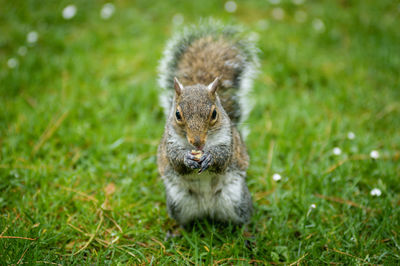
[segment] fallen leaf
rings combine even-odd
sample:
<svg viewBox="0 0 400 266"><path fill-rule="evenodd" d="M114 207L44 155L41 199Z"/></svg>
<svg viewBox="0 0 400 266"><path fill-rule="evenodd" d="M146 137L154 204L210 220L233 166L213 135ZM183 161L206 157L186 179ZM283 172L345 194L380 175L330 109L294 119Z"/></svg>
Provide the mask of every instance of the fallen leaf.
<svg viewBox="0 0 400 266"><path fill-rule="evenodd" d="M115 184L113 183L109 183L104 189L105 194L107 195L111 195L115 192L116 188Z"/></svg>

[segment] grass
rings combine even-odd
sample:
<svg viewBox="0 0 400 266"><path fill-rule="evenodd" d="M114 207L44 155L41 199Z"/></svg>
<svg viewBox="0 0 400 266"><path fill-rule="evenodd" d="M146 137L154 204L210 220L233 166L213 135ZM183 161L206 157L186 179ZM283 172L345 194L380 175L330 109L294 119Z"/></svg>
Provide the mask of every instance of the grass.
<svg viewBox="0 0 400 266"><path fill-rule="evenodd" d="M99 15L103 1L46 1L1 1L0 26L0 194L0 264L221 264L324 264L400 264L400 75L400 29L398 25L400 7L393 1L307 1L299 6L285 0L276 5L258 1L238 1L238 10L232 14L225 11L222 1L156 1L116 1L116 13L108 20L102 20ZM181 232L181 236L164 239L175 224L167 215L162 183L156 169L156 149L163 131L164 117L157 100L159 91L156 80L156 69L165 43L175 28L171 19L178 13L183 14L186 23L196 22L199 18L211 16L225 21L242 24L258 34L262 67L253 92L255 106L247 123L251 131L246 141L251 157L248 182L256 210L247 230L199 222L192 232ZM76 4L78 12L72 20L63 20L61 10L70 3ZM25 41L29 31L38 31L38 42L30 46ZM19 65L13 69L7 66L9 58L17 58ZM380 188L382 196L369 195L372 188ZM285 16L280 20L273 17L281 7ZM373 149L379 152L380 158L372 159L369 155ZM24 57L17 53L20 46L28 47ZM271 178L274 172L283 176L278 183ZM333 147L339 147L342 152L339 156L332 153ZM347 139L348 132L355 132L355 139Z"/></svg>

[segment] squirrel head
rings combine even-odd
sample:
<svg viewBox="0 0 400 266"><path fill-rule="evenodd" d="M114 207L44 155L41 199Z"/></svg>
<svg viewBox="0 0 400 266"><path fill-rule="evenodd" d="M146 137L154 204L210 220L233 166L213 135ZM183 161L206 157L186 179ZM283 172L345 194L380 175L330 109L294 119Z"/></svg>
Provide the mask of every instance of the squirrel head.
<svg viewBox="0 0 400 266"><path fill-rule="evenodd" d="M191 86L183 86L175 76L174 82L175 94L175 103L173 113L173 125L177 132L186 137L188 142L198 150L202 150L206 141L208 133L220 127L222 117L221 115L224 111L219 101L216 91L217 91L219 78L217 78L211 83L208 86L199 84Z"/></svg>

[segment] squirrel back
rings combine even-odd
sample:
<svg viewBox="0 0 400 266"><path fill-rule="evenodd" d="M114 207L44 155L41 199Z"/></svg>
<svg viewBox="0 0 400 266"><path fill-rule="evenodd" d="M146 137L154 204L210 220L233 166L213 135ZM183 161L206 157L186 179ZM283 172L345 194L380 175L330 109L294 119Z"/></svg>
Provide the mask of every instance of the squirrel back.
<svg viewBox="0 0 400 266"><path fill-rule="evenodd" d="M214 20L200 22L200 25L187 27L181 32L176 34L168 43L159 66L159 85L165 90L161 96L161 102L168 116L173 99L174 83L175 76L185 86L200 84L208 85L218 77L220 81L218 85L218 95L224 109L233 123L237 124L244 121L250 111L250 104L247 99L247 95L252 85L252 81L258 66L257 50L254 44L248 38L244 38L240 28L233 26L226 26Z"/></svg>

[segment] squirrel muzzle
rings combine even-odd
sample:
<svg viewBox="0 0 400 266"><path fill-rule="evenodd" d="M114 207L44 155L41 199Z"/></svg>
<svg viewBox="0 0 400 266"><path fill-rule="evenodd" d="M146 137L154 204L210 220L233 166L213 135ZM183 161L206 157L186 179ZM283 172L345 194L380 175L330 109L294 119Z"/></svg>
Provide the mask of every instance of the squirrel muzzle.
<svg viewBox="0 0 400 266"><path fill-rule="evenodd" d="M194 132L193 133L188 131L187 134L187 138L188 142L196 148L196 149L201 150L202 150L205 144L205 143L207 136L206 134L202 133L193 134Z"/></svg>

